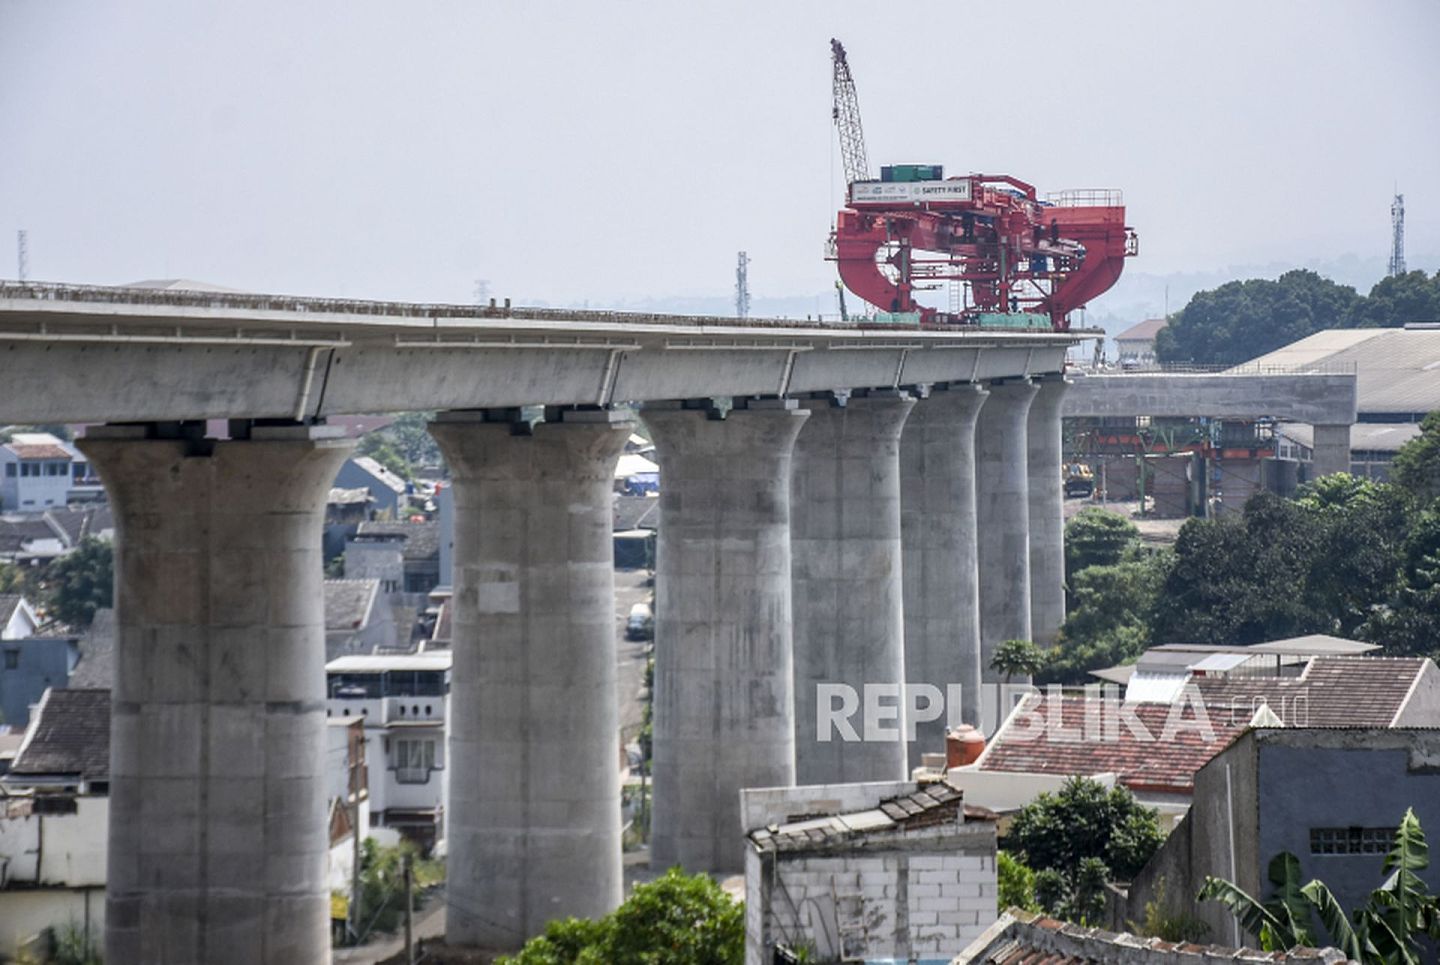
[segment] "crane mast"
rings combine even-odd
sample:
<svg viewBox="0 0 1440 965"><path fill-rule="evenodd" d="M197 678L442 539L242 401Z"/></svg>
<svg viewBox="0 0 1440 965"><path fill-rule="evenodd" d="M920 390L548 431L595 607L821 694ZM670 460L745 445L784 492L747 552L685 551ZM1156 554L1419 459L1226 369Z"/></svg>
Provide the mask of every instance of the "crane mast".
<svg viewBox="0 0 1440 965"><path fill-rule="evenodd" d="M838 40L831 38L833 69L832 95L833 93L832 117L838 132L847 185L857 181L865 181L870 179L868 162L855 85L848 63L844 47Z"/></svg>

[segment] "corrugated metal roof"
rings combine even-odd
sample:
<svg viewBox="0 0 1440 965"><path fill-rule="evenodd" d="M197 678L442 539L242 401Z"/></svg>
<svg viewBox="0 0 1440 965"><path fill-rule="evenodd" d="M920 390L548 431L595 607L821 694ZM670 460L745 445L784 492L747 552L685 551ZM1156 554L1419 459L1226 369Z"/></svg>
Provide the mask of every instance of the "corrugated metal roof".
<svg viewBox="0 0 1440 965"><path fill-rule="evenodd" d="M1420 435L1419 423L1358 423L1351 426L1350 443L1352 452L1369 451L1393 452ZM1313 449L1313 427L1305 424L1287 423L1276 428L1279 433L1303 447ZM1440 371L1435 376L1440 380Z"/></svg>
<svg viewBox="0 0 1440 965"><path fill-rule="evenodd" d="M1255 359L1245 366L1296 371L1328 371L1354 368L1357 378L1358 408L1363 420L1364 413L1425 412L1440 409L1440 329L1355 329L1324 331Z"/></svg>

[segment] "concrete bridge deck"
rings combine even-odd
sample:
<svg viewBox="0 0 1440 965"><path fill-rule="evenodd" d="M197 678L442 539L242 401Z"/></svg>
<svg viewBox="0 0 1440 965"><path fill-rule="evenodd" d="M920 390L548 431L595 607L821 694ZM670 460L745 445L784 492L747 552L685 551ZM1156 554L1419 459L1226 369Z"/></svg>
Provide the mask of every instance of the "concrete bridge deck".
<svg viewBox="0 0 1440 965"><path fill-rule="evenodd" d="M1252 370L1242 367L1211 373L1175 372L1141 372L1074 376L1062 402L1065 417L1200 417L1243 420L1270 418L1314 426L1314 464L1317 475L1350 470L1350 426L1356 422L1358 407L1357 378L1356 373Z"/></svg>
<svg viewBox="0 0 1440 965"><path fill-rule="evenodd" d="M20 422L138 421L218 418L297 419L372 412L535 405L593 405L713 396L780 395L1056 374L1079 334L950 328L925 330L821 324L802 320L748 320L647 314L344 300L64 285L0 283L0 384L6 387L0 418Z"/></svg>

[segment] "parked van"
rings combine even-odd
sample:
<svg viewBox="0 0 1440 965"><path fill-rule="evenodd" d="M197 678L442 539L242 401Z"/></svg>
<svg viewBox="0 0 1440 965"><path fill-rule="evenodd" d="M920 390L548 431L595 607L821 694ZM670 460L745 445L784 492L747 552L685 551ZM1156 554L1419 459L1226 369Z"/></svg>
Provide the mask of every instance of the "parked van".
<svg viewBox="0 0 1440 965"><path fill-rule="evenodd" d="M650 606L645 603L637 603L632 608L627 621L625 636L627 640L636 641L653 639L654 631L654 617Z"/></svg>

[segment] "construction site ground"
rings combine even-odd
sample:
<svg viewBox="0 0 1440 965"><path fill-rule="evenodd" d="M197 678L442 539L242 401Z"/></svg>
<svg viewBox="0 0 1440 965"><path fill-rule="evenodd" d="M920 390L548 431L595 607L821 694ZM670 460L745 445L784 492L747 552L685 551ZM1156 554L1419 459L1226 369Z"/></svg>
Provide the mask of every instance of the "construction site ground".
<svg viewBox="0 0 1440 965"><path fill-rule="evenodd" d="M1092 507L1105 509L1123 516L1135 524L1144 542L1160 545L1172 545L1176 540L1181 526L1185 523L1185 518L1156 518L1138 515L1140 505L1136 500L1122 501L1113 500L1103 501L1087 497L1067 497L1064 502L1064 515L1067 520L1084 509Z"/></svg>

